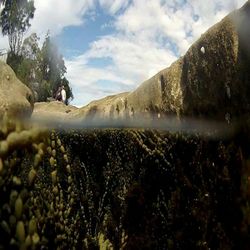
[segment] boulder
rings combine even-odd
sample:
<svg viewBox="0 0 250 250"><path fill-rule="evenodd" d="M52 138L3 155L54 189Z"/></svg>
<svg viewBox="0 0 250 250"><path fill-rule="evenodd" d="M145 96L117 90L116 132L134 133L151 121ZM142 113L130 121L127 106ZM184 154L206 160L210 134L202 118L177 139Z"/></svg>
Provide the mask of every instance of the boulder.
<svg viewBox="0 0 250 250"><path fill-rule="evenodd" d="M108 96L99 100L93 101L89 104L83 108L78 108L74 106L70 105L66 105L59 101L51 100L47 102L39 102L35 103L34 108L32 115L32 120L41 120L50 122L54 123L55 122L75 122L80 121L84 118L90 120L93 118L110 118L110 112L116 113L115 109L112 112L113 103L122 99L128 93L123 93L118 95Z"/></svg>
<svg viewBox="0 0 250 250"><path fill-rule="evenodd" d="M32 115L32 119L36 120L53 121L69 121L73 118L76 117L76 113L78 109L79 108L69 105L68 106L63 103L59 101L52 101L50 102L39 102L35 103L33 113Z"/></svg>
<svg viewBox="0 0 250 250"><path fill-rule="evenodd" d="M33 109L34 101L33 95L30 89L19 80L16 76L13 70L4 62L0 61L0 70L1 74L0 75L0 117L1 119L5 113L10 117L15 118L22 118L29 117L31 114Z"/></svg>
<svg viewBox="0 0 250 250"><path fill-rule="evenodd" d="M119 103L125 104L124 103L129 92L124 92L126 93L122 93L105 97L99 100L91 101L88 105L81 108L76 112L76 116L78 119L83 118L91 119L94 118L102 118L100 119L112 118L121 116L124 114L122 110L120 112L118 104Z"/></svg>

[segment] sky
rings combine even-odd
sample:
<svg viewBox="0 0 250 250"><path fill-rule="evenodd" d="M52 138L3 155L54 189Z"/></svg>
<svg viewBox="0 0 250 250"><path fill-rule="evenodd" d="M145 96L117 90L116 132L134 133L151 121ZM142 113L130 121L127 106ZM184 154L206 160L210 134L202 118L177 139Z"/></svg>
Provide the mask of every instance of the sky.
<svg viewBox="0 0 250 250"><path fill-rule="evenodd" d="M146 80L161 70L167 67L186 52L189 47L210 27L219 21L231 11L242 6L247 0L211 0L207 1L201 0L34 0L36 9L34 18L31 22L31 27L25 36L27 36L34 32L43 40L48 30L56 42L63 57L67 68L66 76L69 81L73 92L74 98L71 104L80 107L85 105L94 100L110 95L133 90ZM0 49L8 49L7 38L0 35Z"/></svg>

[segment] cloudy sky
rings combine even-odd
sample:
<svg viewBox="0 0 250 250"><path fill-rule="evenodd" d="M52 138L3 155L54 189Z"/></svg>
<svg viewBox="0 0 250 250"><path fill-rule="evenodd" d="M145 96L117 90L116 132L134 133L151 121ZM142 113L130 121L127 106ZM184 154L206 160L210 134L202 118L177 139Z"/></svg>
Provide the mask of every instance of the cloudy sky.
<svg viewBox="0 0 250 250"><path fill-rule="evenodd" d="M35 32L43 39L48 29L58 44L61 54L63 54L67 69L67 77L70 82L75 99L70 103L77 106L82 106L96 99L119 92L129 91L135 88L143 81L152 76L160 70L167 67L180 56L184 54L193 42L212 25L219 21L232 10L242 6L247 0L211 0L207 1L201 0L34 0L36 9L35 15L29 33ZM5 38L0 37L0 48L7 48L7 42Z"/></svg>

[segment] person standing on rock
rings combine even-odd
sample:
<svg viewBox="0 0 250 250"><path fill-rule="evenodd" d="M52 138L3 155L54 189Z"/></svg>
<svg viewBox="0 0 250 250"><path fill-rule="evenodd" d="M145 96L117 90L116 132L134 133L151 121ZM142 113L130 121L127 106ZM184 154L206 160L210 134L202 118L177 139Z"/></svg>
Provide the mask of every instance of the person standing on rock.
<svg viewBox="0 0 250 250"><path fill-rule="evenodd" d="M58 101L62 101L62 94L61 96L62 87L59 87L55 95L55 99Z"/></svg>
<svg viewBox="0 0 250 250"><path fill-rule="evenodd" d="M66 92L63 84L61 91L61 98L63 99L61 99L64 104L66 104Z"/></svg>

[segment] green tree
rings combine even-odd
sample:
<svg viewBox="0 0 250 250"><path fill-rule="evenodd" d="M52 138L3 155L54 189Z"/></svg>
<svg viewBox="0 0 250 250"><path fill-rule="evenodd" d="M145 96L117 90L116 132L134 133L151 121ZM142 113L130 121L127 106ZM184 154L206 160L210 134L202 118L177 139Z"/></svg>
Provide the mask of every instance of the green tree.
<svg viewBox="0 0 250 250"><path fill-rule="evenodd" d="M35 33L34 33L27 37L24 41L22 46L20 55L18 56L19 60L17 63L16 74L28 87L32 89L36 97L36 101L46 101L50 97L54 97L55 94L59 87L59 86L64 85L66 91L67 99L67 104L73 98L73 94L69 82L64 75L65 75L66 71L66 67L62 56L59 52L58 48L55 43L51 39L48 33L46 37L41 48L40 48L38 43L39 39Z"/></svg>
<svg viewBox="0 0 250 250"><path fill-rule="evenodd" d="M35 9L33 0L3 0L1 4L3 8L2 9L0 19L0 23L3 36L7 35L8 37L10 49L11 54L19 55L21 48L24 34L30 26L30 21L34 16Z"/></svg>
<svg viewBox="0 0 250 250"><path fill-rule="evenodd" d="M58 80L56 79L61 79L64 75L66 73L66 69L64 61L62 55L60 54L56 45L51 39L49 34L47 34L41 50L41 64L42 74L44 77L44 79L48 80L54 83Z"/></svg>
<svg viewBox="0 0 250 250"><path fill-rule="evenodd" d="M48 94L54 96L55 93L59 87L59 86L64 85L66 90L67 98L67 102L71 99L73 99L73 94L68 81L64 76L66 72L66 67L62 56L59 52L57 45L53 42L49 34L49 32L46 37L40 52L39 67L42 80L48 82L50 86L49 90L50 90Z"/></svg>
<svg viewBox="0 0 250 250"><path fill-rule="evenodd" d="M40 50L38 43L38 42L40 39L37 35L36 33L32 33L31 35L24 40L21 51L22 56L23 56L30 59L35 60L37 59L37 56Z"/></svg>
<svg viewBox="0 0 250 250"><path fill-rule="evenodd" d="M31 83L33 83L40 79L38 72L39 72L39 65L38 58L40 51L40 49L38 43L39 39L35 32L28 37L24 40L21 50L20 59L19 65L18 66L16 72L21 81L22 81L27 84L30 88L32 88Z"/></svg>

